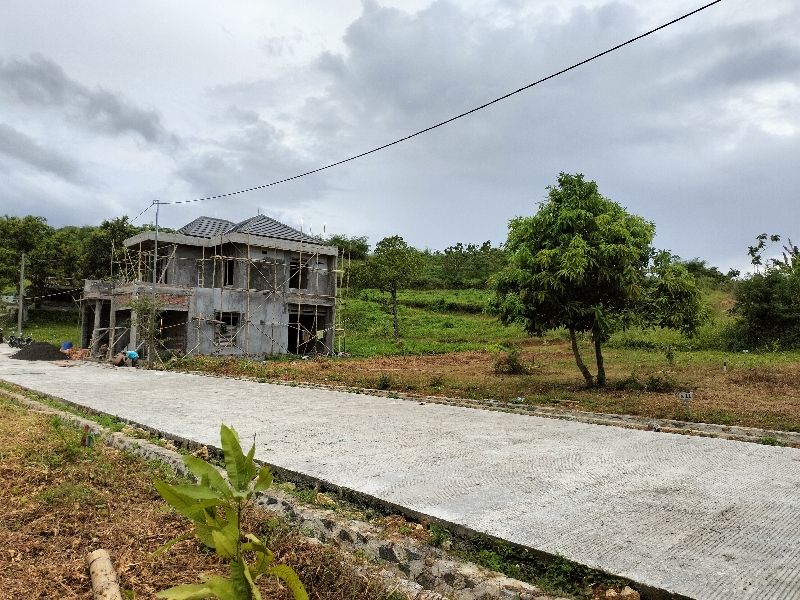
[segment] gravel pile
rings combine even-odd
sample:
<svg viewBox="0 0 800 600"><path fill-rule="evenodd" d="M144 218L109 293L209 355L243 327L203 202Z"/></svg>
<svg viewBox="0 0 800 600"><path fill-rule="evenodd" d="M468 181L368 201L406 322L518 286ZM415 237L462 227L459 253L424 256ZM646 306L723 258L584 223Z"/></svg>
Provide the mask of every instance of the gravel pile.
<svg viewBox="0 0 800 600"><path fill-rule="evenodd" d="M47 361L66 360L67 358L56 346L43 342L35 342L24 347L10 357L16 359L36 361L39 360Z"/></svg>

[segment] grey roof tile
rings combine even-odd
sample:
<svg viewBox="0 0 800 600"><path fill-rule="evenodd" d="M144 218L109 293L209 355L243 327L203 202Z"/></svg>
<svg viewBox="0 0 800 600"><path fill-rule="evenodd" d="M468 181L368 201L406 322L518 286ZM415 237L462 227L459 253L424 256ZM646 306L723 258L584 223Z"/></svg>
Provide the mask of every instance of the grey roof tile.
<svg viewBox="0 0 800 600"><path fill-rule="evenodd" d="M235 232L266 237L295 241L299 241L317 244L324 243L318 238L309 236L295 229L264 215L258 215L245 220L237 224L225 233L231 233Z"/></svg>
<svg viewBox="0 0 800 600"><path fill-rule="evenodd" d="M194 237L209 238L219 235L227 231L235 225L233 222L216 218L201 216L177 230L178 233Z"/></svg>

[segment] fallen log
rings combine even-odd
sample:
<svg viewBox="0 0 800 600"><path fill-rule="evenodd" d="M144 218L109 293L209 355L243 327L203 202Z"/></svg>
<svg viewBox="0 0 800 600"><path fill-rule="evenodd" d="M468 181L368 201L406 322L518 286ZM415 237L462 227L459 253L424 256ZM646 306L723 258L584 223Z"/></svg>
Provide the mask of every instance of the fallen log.
<svg viewBox="0 0 800 600"><path fill-rule="evenodd" d="M109 553L104 549L99 549L92 552L87 556L87 560L94 597L94 600L122 600L122 596L117 575L112 563Z"/></svg>

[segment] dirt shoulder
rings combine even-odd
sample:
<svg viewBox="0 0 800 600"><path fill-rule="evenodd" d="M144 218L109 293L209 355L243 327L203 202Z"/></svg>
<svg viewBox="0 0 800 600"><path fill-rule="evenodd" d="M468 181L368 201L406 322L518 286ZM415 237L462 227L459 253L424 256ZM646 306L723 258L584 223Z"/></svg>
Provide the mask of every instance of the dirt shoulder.
<svg viewBox="0 0 800 600"><path fill-rule="evenodd" d="M180 583L196 583L202 574L224 574L225 568L213 553L206 552L193 538L183 541L156 557L150 556L161 544L190 530L186 521L167 508L152 486L153 479L180 481L166 466L99 443L90 448L80 446L81 430L61 418L32 411L0 398L0 496L3 500L0 515L0 596L10 598L37 598L90 599L92 594L85 561L89 552L101 547L109 550L124 589L142 599L153 598L156 592ZM399 599L405 595L393 595L377 575L369 576L369 569L333 549L301 535L278 519L269 520L267 511L251 517L247 527L270 540L277 559L295 568L313 598L372 600L376 598ZM264 578L261 585L264 598L283 600L292 597L276 579Z"/></svg>

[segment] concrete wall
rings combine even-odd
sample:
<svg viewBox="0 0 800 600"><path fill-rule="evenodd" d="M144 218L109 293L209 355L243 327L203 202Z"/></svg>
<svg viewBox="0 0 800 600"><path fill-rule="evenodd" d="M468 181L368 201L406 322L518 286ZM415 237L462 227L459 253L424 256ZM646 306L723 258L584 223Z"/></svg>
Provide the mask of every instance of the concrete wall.
<svg viewBox="0 0 800 600"><path fill-rule="evenodd" d="M187 333L187 352L191 349L193 354L235 355L239 354L264 355L286 353L288 335L289 313L281 295L277 295L237 290L196 288L190 302L190 322ZM220 324L212 322L220 312L228 312L237 313L241 315L237 334L229 346L220 342ZM244 323L250 314L249 324Z"/></svg>
<svg viewBox="0 0 800 600"><path fill-rule="evenodd" d="M319 329L326 328L322 342L327 350L333 351L336 284L336 257L334 248L321 247L322 254L314 254L298 243L276 241L275 248L256 244L252 243L221 243L215 246L206 244L191 245L174 240L166 240L159 248L159 255L163 258L159 278L166 264L166 284L158 285L158 297L167 310L186 310L185 351L191 354L236 355L270 355L286 353L289 340L290 314L316 312L319 317ZM115 310L123 310L138 292L150 293L148 282L122 284L115 288ZM225 328L221 335L220 313L235 313L231 320L239 319L239 326ZM302 264L300 286L292 275L292 264ZM233 267L233 277L226 286L226 263ZM135 328L130 334L128 342L133 346L138 342Z"/></svg>

